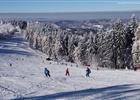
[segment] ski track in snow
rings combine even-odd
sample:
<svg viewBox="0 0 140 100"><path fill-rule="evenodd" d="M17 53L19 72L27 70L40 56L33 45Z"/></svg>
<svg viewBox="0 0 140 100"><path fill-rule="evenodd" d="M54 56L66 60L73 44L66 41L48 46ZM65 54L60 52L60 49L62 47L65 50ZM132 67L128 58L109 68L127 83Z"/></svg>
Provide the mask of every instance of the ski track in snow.
<svg viewBox="0 0 140 100"><path fill-rule="evenodd" d="M91 77L87 78L85 76L85 68L83 67L75 67L77 66L73 63L71 68L71 63L67 63L67 65L51 61L45 61L46 55L36 50L32 50L32 49L28 47L28 43L24 40L21 34L17 33L16 32L15 36L8 40L0 40L0 100L14 99L15 100L122 100L126 99L129 100L140 100L140 71L135 72L130 70L96 70L92 69ZM51 78L49 78L45 77L44 73L44 67L46 67L50 70ZM64 76L66 67L69 67L70 71L70 77L66 77L65 74Z"/></svg>

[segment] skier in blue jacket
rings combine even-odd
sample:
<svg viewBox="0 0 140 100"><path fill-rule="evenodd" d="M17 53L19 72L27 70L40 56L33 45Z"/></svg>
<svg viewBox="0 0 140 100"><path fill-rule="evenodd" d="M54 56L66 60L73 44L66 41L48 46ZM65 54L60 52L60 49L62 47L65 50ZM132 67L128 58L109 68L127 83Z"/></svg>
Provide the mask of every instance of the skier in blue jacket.
<svg viewBox="0 0 140 100"><path fill-rule="evenodd" d="M46 77L50 77L50 72L46 67L44 71L44 72L46 76Z"/></svg>
<svg viewBox="0 0 140 100"><path fill-rule="evenodd" d="M90 68L88 67L87 66L86 73L86 77L89 77L89 75L91 72Z"/></svg>

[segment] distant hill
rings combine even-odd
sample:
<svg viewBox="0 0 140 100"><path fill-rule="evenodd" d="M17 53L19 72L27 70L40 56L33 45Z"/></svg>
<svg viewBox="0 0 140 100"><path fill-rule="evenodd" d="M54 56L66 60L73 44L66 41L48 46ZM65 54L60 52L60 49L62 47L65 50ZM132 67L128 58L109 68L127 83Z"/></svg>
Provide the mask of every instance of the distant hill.
<svg viewBox="0 0 140 100"><path fill-rule="evenodd" d="M54 20L52 21L57 20L80 20L95 19L113 19L118 18L125 19L130 18L131 15L134 14L139 18L140 16L140 11L132 11L128 12L79 12L75 13L77 12L73 13L0 13L0 18L3 19L7 18L9 19L13 18L18 19L22 18L20 19L33 20L43 20L41 21L48 20L52 20L50 21Z"/></svg>

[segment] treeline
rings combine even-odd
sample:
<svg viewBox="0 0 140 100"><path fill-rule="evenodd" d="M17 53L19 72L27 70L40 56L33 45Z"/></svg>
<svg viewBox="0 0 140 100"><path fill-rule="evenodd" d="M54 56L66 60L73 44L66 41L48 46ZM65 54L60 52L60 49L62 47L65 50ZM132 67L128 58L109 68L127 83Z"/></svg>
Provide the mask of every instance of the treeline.
<svg viewBox="0 0 140 100"><path fill-rule="evenodd" d="M49 58L59 61L61 60L65 60L71 62L84 65L93 65L98 64L98 66L103 67L118 69L120 69L131 68L133 64L132 49L134 34L138 25L137 21L135 17L132 17L128 23L123 23L121 20L117 20L107 28L104 27L97 30L91 29L73 29L69 28L65 29L61 29L60 27L53 23L49 23L31 22L28 23L26 30L24 30L25 37L29 42L30 47L37 49L47 54Z"/></svg>

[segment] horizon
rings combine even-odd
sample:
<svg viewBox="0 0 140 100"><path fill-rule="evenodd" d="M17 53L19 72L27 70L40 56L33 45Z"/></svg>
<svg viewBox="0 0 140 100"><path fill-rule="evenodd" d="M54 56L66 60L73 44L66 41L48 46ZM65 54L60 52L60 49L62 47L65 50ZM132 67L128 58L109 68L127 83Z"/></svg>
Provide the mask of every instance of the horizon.
<svg viewBox="0 0 140 100"><path fill-rule="evenodd" d="M16 19L20 19L35 20L52 20L50 21L57 20L85 20L100 19L114 19L118 18L123 19L129 19L133 14L137 17L135 18L140 18L140 11L128 11L130 12L124 11L126 12L122 11L124 12L81 12L75 13L77 12L71 13L73 12L59 13L0 13L0 18L3 19L8 19L6 18L10 19L8 18L12 19L10 18Z"/></svg>
<svg viewBox="0 0 140 100"><path fill-rule="evenodd" d="M134 12L140 12L140 10L135 10L133 11L88 11L90 12L83 11L79 12L81 11L77 12L79 11L75 12L0 12L0 14L25 14L23 13L30 14L34 14L38 13L43 14L63 14L67 13L65 14L69 13L73 13L77 14L78 13L123 13L121 12L130 13L134 13L132 12L136 13Z"/></svg>

